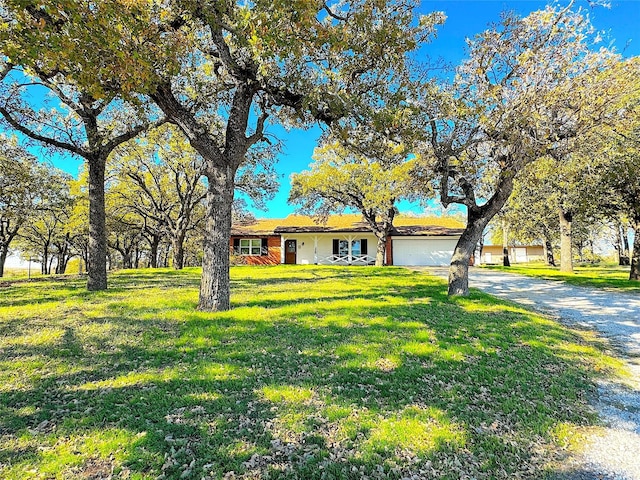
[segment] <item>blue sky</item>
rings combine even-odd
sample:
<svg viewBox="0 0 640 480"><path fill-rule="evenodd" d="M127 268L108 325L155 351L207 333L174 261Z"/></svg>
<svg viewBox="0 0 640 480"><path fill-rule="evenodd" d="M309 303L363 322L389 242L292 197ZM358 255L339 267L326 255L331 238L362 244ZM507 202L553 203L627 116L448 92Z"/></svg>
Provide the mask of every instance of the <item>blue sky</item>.
<svg viewBox="0 0 640 480"><path fill-rule="evenodd" d="M521 0L511 1L499 0L446 0L442 1L422 1L421 11L425 13L437 10L446 12L447 21L438 31L437 38L422 51L432 58L442 58L455 66L465 55L465 38L470 37L486 29L488 24L499 21L501 12L509 9L524 16L533 11L543 8L548 2ZM601 7L591 8L586 0L576 0L575 6L587 9L596 29L603 32L604 46L610 43L625 57L640 55L640 0L611 0L611 9L606 9ZM272 127L268 130L283 140L284 149L278 160L277 169L281 177L281 189L274 199L267 203L267 211L254 211L255 216L272 218L283 217L294 212L294 207L287 204L290 174L306 169L310 162L312 153L321 132L318 127L303 131L298 130L286 132L277 127ZM81 162L70 158L57 157L53 160L55 165L75 175ZM401 210L419 211L419 207L405 203L400 205Z"/></svg>

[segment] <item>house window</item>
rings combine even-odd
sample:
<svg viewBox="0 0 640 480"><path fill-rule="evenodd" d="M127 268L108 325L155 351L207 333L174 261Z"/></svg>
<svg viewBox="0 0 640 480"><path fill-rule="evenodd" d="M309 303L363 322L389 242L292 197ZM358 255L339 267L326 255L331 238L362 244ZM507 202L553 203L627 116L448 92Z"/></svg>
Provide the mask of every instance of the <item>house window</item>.
<svg viewBox="0 0 640 480"><path fill-rule="evenodd" d="M239 247L239 251L240 255L261 255L262 241L261 239L240 239Z"/></svg>
<svg viewBox="0 0 640 480"><path fill-rule="evenodd" d="M364 239L351 240L351 257L360 257L368 255L367 246L367 241L368 240ZM333 239L333 254L342 257L347 257L349 254L349 241L345 240Z"/></svg>
<svg viewBox="0 0 640 480"><path fill-rule="evenodd" d="M349 242L346 240L339 240L339 248L338 255L341 256L345 256L349 255Z"/></svg>

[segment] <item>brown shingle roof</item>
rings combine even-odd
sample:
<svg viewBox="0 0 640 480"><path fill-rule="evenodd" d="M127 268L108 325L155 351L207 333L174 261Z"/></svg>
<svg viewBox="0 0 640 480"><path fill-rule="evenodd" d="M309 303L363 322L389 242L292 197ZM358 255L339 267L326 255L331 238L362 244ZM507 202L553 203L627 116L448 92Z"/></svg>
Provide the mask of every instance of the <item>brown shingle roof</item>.
<svg viewBox="0 0 640 480"><path fill-rule="evenodd" d="M235 236L248 235L271 235L283 233L309 233L332 232L367 232L371 230L360 215L350 214L330 216L325 223L319 223L312 217L300 215L290 215L283 219L262 219L246 224L233 225L231 234ZM432 235L439 236L460 235L464 227L463 223L456 219L449 217L415 217L399 215L395 217L392 235Z"/></svg>

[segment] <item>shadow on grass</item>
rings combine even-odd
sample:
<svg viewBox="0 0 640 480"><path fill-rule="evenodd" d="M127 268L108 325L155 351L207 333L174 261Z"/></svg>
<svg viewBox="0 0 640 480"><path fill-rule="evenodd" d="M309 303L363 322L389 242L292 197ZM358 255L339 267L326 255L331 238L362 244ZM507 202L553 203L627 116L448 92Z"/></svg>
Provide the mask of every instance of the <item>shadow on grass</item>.
<svg viewBox="0 0 640 480"><path fill-rule="evenodd" d="M123 274L118 288L105 293L103 310L92 316L61 311L49 323L57 331L50 341L29 342L20 336L2 350L0 410L0 474L10 478L28 478L32 470L80 477L96 458L111 462L117 473L142 478L181 478L222 477L228 473L267 478L398 478L414 474L427 478L511 478L518 475L538 478L544 466L537 447L550 442L554 428L561 423L583 424L590 419L584 396L591 390L589 355L597 356L574 334L553 323L475 292L471 298L449 301L441 281L403 270L342 272L331 269L311 269L319 277L311 288L297 278L309 276L309 270L286 270L268 280L237 281L236 311L217 314L197 313L184 306L195 292L177 292L168 278L156 282L161 294L144 302L123 295L148 275ZM279 284L287 286L284 299ZM308 291L319 290L316 300Z"/></svg>

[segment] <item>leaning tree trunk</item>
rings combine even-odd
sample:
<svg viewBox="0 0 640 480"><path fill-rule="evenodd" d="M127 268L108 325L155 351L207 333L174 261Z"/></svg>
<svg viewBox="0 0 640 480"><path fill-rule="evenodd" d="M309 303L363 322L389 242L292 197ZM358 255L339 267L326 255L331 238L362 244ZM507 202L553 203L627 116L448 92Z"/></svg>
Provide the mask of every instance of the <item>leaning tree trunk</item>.
<svg viewBox="0 0 640 480"><path fill-rule="evenodd" d="M208 188L206 199L205 238L203 256L203 268L200 289L198 309L205 311L225 311L230 309L230 264L229 259L230 251L231 217L234 192L234 182L235 170L230 166L221 166L208 169Z"/></svg>
<svg viewBox="0 0 640 480"><path fill-rule="evenodd" d="M631 261L630 275L629 280L640 281L640 222L635 226L634 240Z"/></svg>
<svg viewBox="0 0 640 480"><path fill-rule="evenodd" d="M560 229L560 251L561 259L560 271L571 273L573 272L572 254L572 212L566 211L560 206L558 210L559 215Z"/></svg>
<svg viewBox="0 0 640 480"><path fill-rule="evenodd" d="M500 211L507 201L513 190L513 176L511 172L506 171L501 173L494 195L483 206L469 206L467 212L467 224L460 238L456 244L449 269L448 286L448 296L465 296L469 295L468 278L469 265L471 257L489 221Z"/></svg>
<svg viewBox="0 0 640 480"><path fill-rule="evenodd" d="M467 217L467 225L456 245L454 251L449 269L448 286L448 295L453 296L466 296L469 294L468 275L470 260L481 237L483 232L491 217L472 212L470 207Z"/></svg>
<svg viewBox="0 0 640 480"><path fill-rule="evenodd" d="M89 234L88 257L88 276L87 287L89 291L105 290L107 287L107 269L106 262L107 252L106 229L105 198L104 186L105 178L105 159L99 157L95 157L88 160L89 178Z"/></svg>

